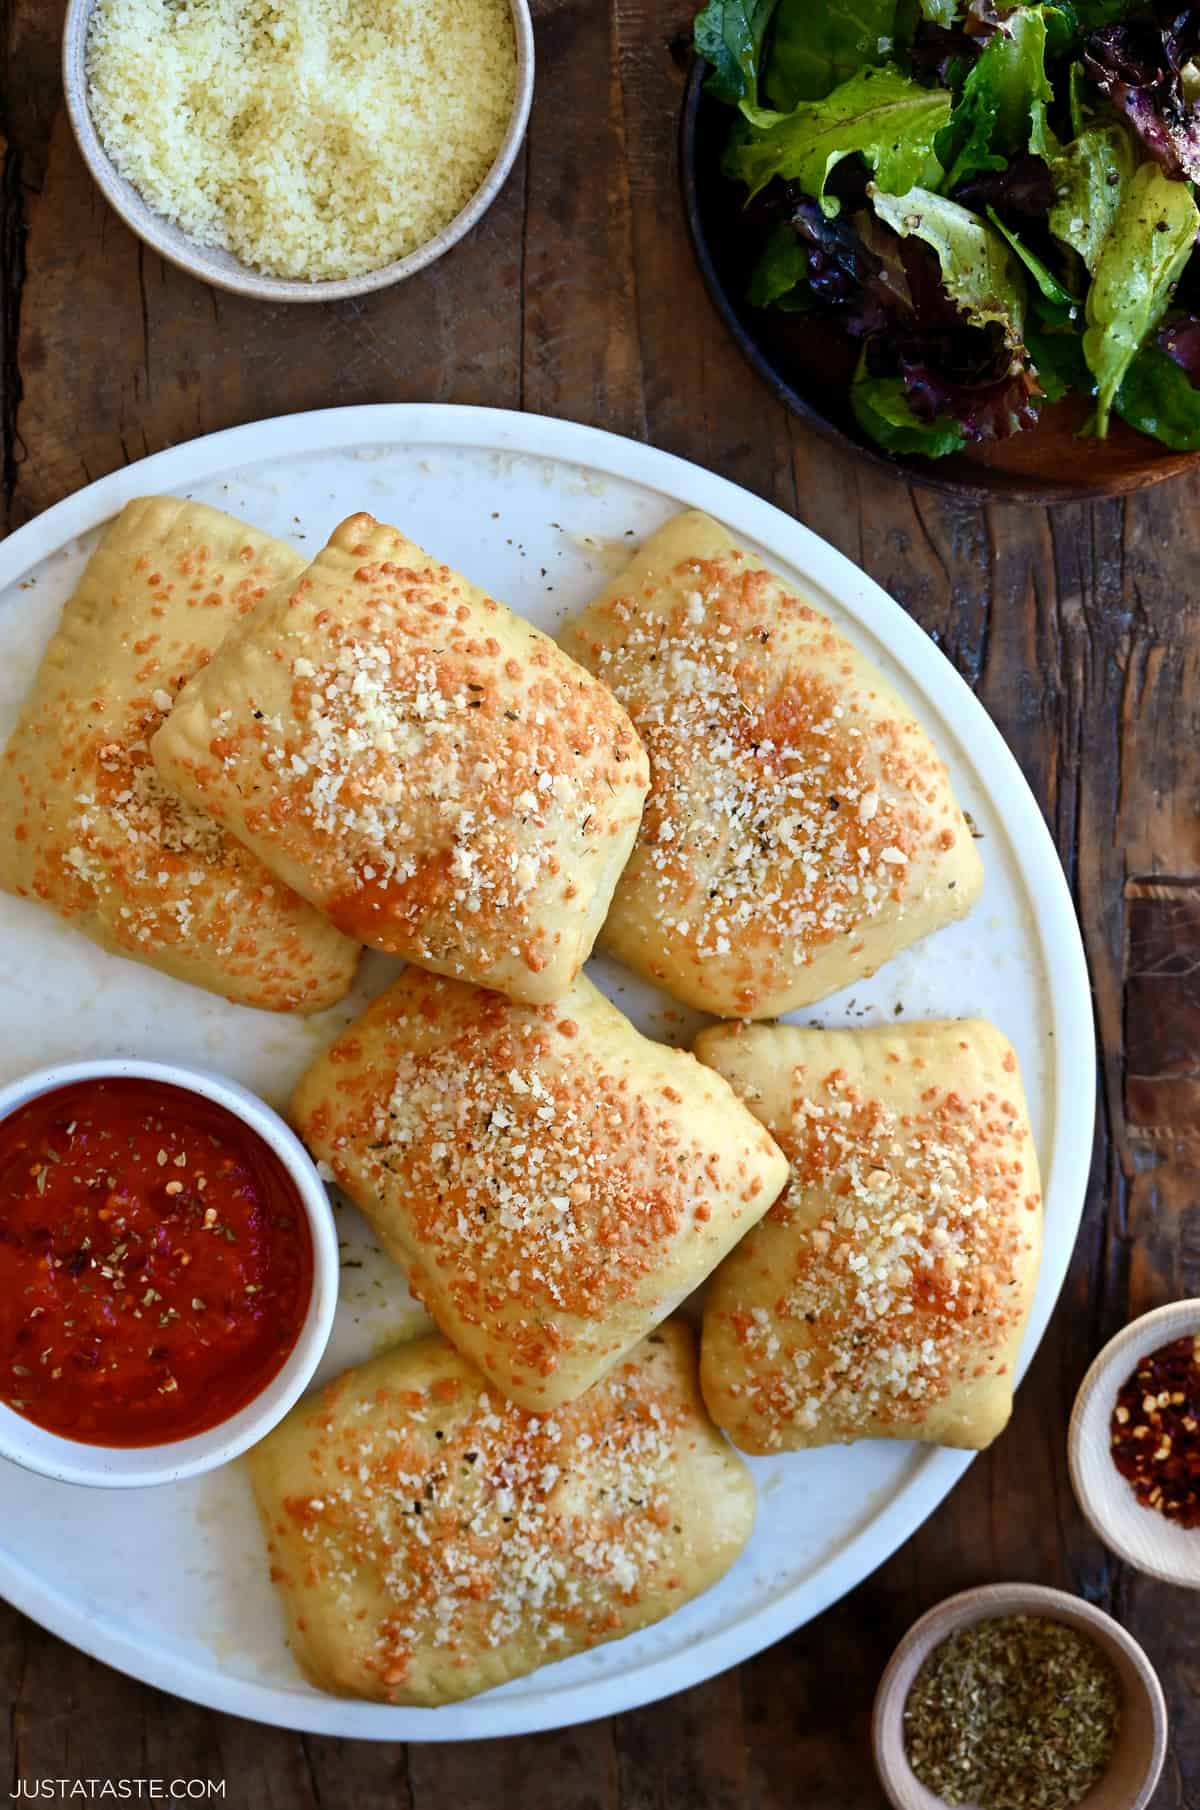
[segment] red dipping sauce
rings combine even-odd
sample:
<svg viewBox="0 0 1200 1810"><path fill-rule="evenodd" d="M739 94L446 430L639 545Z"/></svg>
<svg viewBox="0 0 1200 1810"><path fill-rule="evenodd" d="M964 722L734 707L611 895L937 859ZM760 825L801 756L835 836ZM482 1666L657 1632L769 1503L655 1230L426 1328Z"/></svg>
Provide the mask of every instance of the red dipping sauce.
<svg viewBox="0 0 1200 1810"><path fill-rule="evenodd" d="M0 1400L38 1425L64 1437L104 1446L139 1447L182 1439L220 1424L255 1398L283 1366L301 1331L314 1285L312 1240L300 1196L284 1164L247 1124L219 1104L160 1081L118 1078L82 1081L42 1095L0 1121Z"/></svg>

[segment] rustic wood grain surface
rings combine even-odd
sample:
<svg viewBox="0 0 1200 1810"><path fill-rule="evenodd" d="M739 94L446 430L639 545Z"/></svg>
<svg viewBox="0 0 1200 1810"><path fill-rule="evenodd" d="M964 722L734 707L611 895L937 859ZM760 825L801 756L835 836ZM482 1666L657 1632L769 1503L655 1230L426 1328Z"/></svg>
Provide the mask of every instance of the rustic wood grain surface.
<svg viewBox="0 0 1200 1810"><path fill-rule="evenodd" d="M1189 1598L1128 1573L1093 1540L1075 1510L1065 1470L1064 1435L1073 1392L1098 1345L1137 1311L1200 1288L1200 629L1191 594L1200 565L1200 480L1179 480L1126 501L1056 509L980 509L868 472L797 427L745 370L710 308L691 261L676 193L674 137L686 55L690 0L536 0L538 88L527 144L506 190L481 227L441 264L397 290L341 307L269 309L207 291L145 251L100 201L76 154L63 111L57 66L61 0L6 0L0 5L6 150L0 208L3 507L10 528L119 464L193 436L263 416L338 403L423 399L525 407L635 435L709 466L788 509L859 562L909 610L964 673L1018 755L1057 839L1086 931L1103 1059L1094 1168L1085 1225L1059 1310L1004 1437L897 1557L842 1604L774 1649L692 1692L633 1714L563 1733L480 1746L398 1747L304 1738L189 1707L88 1660L0 1604L0 1771L6 1781L157 1774L226 1778L227 1802L239 1809L472 1810L877 1810L867 1731L873 1687L893 1644L916 1615L952 1589L1020 1577L1064 1586L1111 1610L1145 1643L1168 1689L1172 1750L1154 1810L1200 1805L1200 1620Z"/></svg>

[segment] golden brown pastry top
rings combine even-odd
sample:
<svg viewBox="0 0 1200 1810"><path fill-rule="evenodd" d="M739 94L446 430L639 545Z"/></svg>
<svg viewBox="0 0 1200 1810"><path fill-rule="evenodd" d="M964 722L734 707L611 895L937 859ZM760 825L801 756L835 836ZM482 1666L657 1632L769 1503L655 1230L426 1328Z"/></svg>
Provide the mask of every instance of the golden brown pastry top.
<svg viewBox="0 0 1200 1810"><path fill-rule="evenodd" d="M661 529L573 626L565 640L626 706L650 757L652 781L635 855L620 884L605 936L608 947L691 1002L727 1016L773 1016L832 991L928 929L926 895L944 895L941 922L962 914L978 886L978 861L942 762L923 730L881 676L825 617L707 517L687 511ZM913 929L856 964L857 942L876 923L910 915ZM836 970L830 952L836 944L847 950Z"/></svg>
<svg viewBox="0 0 1200 1810"><path fill-rule="evenodd" d="M1036 1278L1040 1241L1040 1188L1016 1057L1001 1033L982 1021L932 1021L860 1032L807 1031L794 1027L715 1028L700 1035L697 1052L721 1071L772 1132L792 1163L789 1187L716 1276L705 1311L705 1390L716 1417L748 1451L881 1434L939 1439L951 1444L986 1444L1008 1417L1016 1352Z"/></svg>
<svg viewBox="0 0 1200 1810"><path fill-rule="evenodd" d="M437 1336L404 1346L340 1378L298 1408L248 1458L274 1564L293 1621L293 1648L312 1677L326 1688L395 1701L436 1703L464 1696L657 1619L715 1580L745 1542L753 1515L753 1490L745 1471L706 1421L696 1385L692 1335L670 1324L651 1336L586 1397L547 1416L532 1416L503 1399L468 1362Z"/></svg>
<svg viewBox="0 0 1200 1810"><path fill-rule="evenodd" d="M725 1083L690 1055L646 1040L584 977L558 1006L529 1007L410 967L316 1063L297 1088L291 1112L303 1136L372 1221L433 1317L505 1391L532 1408L571 1398L698 1285L746 1226L761 1216L786 1177L786 1161Z"/></svg>
<svg viewBox="0 0 1200 1810"><path fill-rule="evenodd" d="M279 1009L314 1009L342 996L350 985L358 952L207 814L184 801L157 773L148 746L186 680L205 666L226 635L251 612L274 584L301 571L304 561L291 548L215 509L165 496L132 500L106 530L68 604L0 767L0 883L13 892L45 902L107 946L249 1004Z"/></svg>
<svg viewBox="0 0 1200 1810"><path fill-rule="evenodd" d="M519 996L552 997L566 989L588 952L634 832L648 780L645 756L628 718L611 694L543 635L393 529L362 513L344 521L303 577L277 591L246 636L232 643L182 700L154 749L168 775L225 821L286 879L348 932L377 946L506 991L525 985Z"/></svg>

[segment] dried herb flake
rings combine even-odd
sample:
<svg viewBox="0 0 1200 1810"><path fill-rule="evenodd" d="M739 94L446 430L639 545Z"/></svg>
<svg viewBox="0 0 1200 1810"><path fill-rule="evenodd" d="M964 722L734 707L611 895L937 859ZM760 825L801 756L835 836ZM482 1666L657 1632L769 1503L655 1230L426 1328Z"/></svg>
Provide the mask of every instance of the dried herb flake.
<svg viewBox="0 0 1200 1810"><path fill-rule="evenodd" d="M1016 1615L991 1618L966 1627L936 1648L919 1671L904 1708L906 1757L919 1781L949 1805L974 1805L980 1810L1072 1810L1105 1774L1113 1751L1120 1717L1120 1688L1113 1666L1093 1640L1067 1625L1042 1616Z"/></svg>

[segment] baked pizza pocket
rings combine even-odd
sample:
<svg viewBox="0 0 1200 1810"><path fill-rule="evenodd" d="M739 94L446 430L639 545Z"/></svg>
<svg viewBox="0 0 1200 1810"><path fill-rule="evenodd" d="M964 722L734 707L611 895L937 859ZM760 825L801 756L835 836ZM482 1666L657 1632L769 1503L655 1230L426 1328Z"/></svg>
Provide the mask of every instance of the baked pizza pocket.
<svg viewBox="0 0 1200 1810"><path fill-rule="evenodd" d="M392 1703L432 1707L465 1698L660 1620L717 1582L750 1537L755 1491L747 1469L707 1420L697 1386L693 1334L673 1321L647 1338L583 1399L548 1415L531 1416L504 1399L451 1345L436 1335L404 1346L342 1376L296 1408L247 1458L294 1654L308 1678L322 1690Z"/></svg>
<svg viewBox="0 0 1200 1810"><path fill-rule="evenodd" d="M611 688L628 711L650 756L651 786L636 847L619 883L601 939L611 954L690 1004L724 1017L761 1018L780 1016L860 980L905 947L966 913L982 888L982 867L943 763L922 727L882 676L832 624L709 517L687 511L655 534L567 632L564 645Z"/></svg>
<svg viewBox="0 0 1200 1810"><path fill-rule="evenodd" d="M149 742L184 685L276 582L297 575L304 563L292 548L214 509L169 497L149 497L129 502L104 533L68 603L0 763L0 887L21 897L40 900L107 950L143 962L240 1003L281 1011L313 1011L339 1000L350 987L360 951L193 801L188 803L163 779L150 759Z"/></svg>
<svg viewBox="0 0 1200 1810"><path fill-rule="evenodd" d="M153 744L154 759L167 782L212 813L285 881L354 937L428 967L537 1003L565 993L589 954L637 831L648 780L647 760L627 715L607 690L538 631L394 530L361 513L344 521L306 572L277 586L248 627L183 693Z"/></svg>
<svg viewBox="0 0 1200 1810"><path fill-rule="evenodd" d="M1041 1201L1038 1170L1015 1053L995 1026L973 1020L924 1022L857 1031L752 1026L711 1028L696 1040L699 1058L725 1076L786 1152L792 1165L790 1187L715 1274L704 1307L702 1370L704 1395L714 1419L745 1452L762 1453L872 1437L902 1438L980 1449L997 1437L1010 1417L1017 1357L1037 1278L1041 1245Z"/></svg>
<svg viewBox="0 0 1200 1810"><path fill-rule="evenodd" d="M787 1179L787 1160L725 1081L688 1054L647 1040L584 978L555 1007L529 1007L410 967L303 1077L292 1101L292 1118L314 1154L328 1163L441 1329L505 1394L530 1409L550 1408L579 1396L690 1293L769 1206Z"/></svg>

